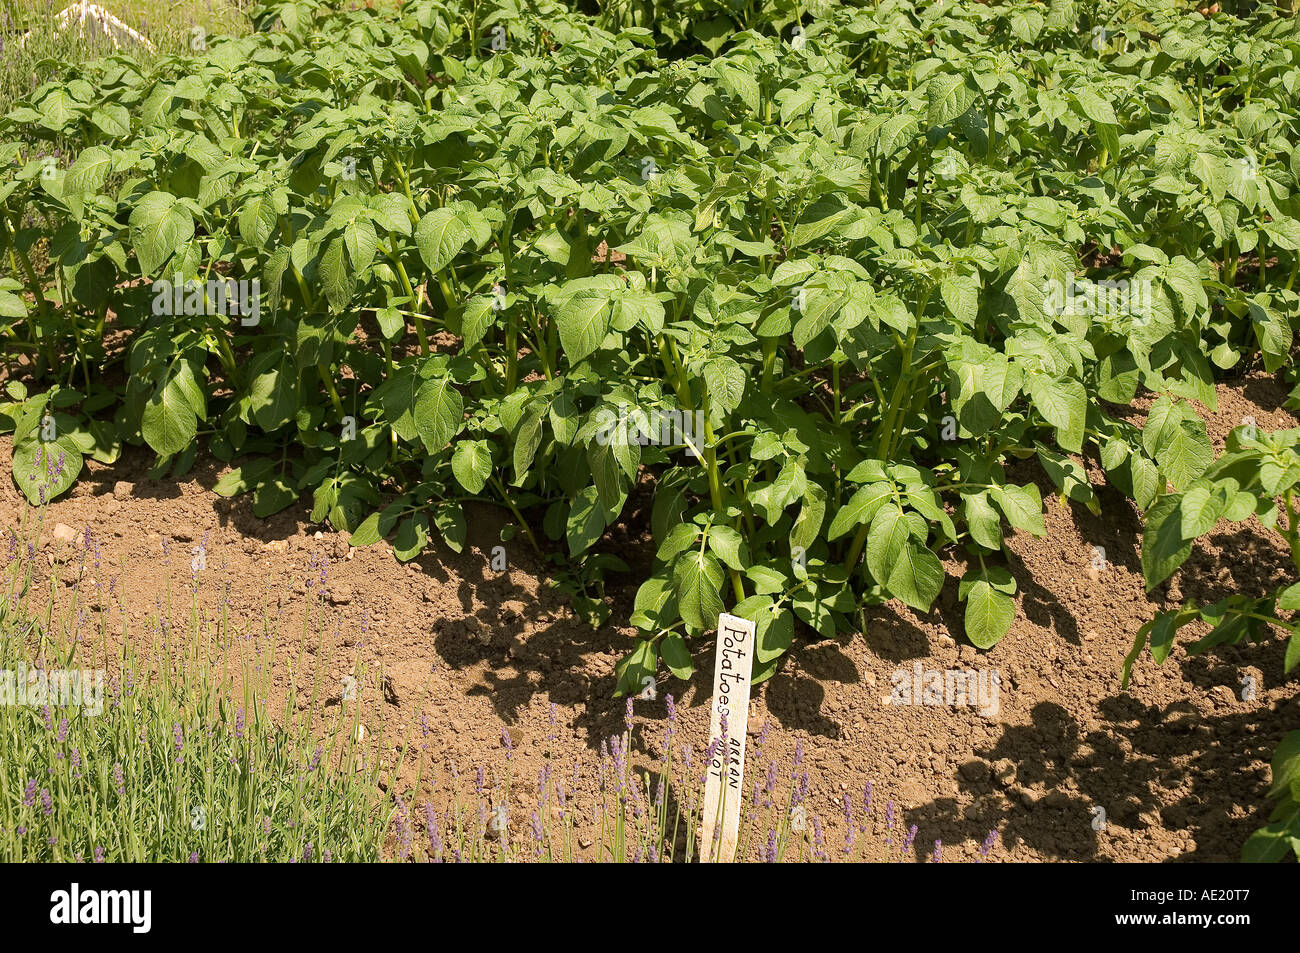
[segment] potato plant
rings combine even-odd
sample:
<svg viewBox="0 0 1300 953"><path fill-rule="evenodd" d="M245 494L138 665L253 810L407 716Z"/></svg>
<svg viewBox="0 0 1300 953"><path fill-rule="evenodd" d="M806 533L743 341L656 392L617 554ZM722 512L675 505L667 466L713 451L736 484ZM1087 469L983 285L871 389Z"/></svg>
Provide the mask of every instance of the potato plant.
<svg viewBox="0 0 1300 953"><path fill-rule="evenodd" d="M0 417L15 434L14 479L34 503L68 489L87 455L104 461L141 442L157 454L158 472L185 473L201 447L235 465L216 491L248 495L261 517L306 500L314 519L411 560L437 538L456 551L466 544L466 501L506 506L526 543L563 558L597 622L601 574L623 565L599 546L641 480L653 481L654 568L637 593L632 621L645 635L620 666L619 692L637 690L660 666L688 678L694 645L725 608L758 622L757 681L773 673L800 623L827 637L856 627L864 603L893 597L923 613L954 585L971 643L988 649L1008 632L1017 610L1003 542L1011 532L1045 533L1039 473L1060 499L1100 511L1087 468L1098 468L1161 528L1173 491L1239 504L1247 480L1226 496L1196 402L1214 408L1216 374L1257 361L1271 372L1288 362L1298 307L1297 27L1270 7L1205 17L1172 2L951 4L933 2L560 5L552 0L412 0L387 13L296 0L257 7L252 36L211 41L203 53L142 64L118 54L42 86L0 121L0 336L25 369ZM1137 396L1155 400L1144 429L1126 419Z"/></svg>
<svg viewBox="0 0 1300 953"><path fill-rule="evenodd" d="M1296 576L1300 576L1300 429L1263 433L1250 423L1231 432L1225 453L1183 491L1164 495L1148 510L1142 545L1142 566L1148 592L1163 584L1191 556L1196 540L1209 534L1221 521L1240 522L1255 516L1264 526L1279 532L1288 545ZM1289 632L1282 664L1284 678L1300 664L1300 644L1293 615L1300 607L1300 583L1292 579L1263 594L1237 592L1209 605L1188 598L1179 609L1161 612L1140 628L1123 666L1123 685L1127 687L1133 665L1147 646L1156 664L1163 664L1171 653L1179 631L1195 622L1209 629L1186 648L1194 656L1222 646L1264 641L1275 629ZM1300 858L1300 732L1292 731L1284 739L1274 756L1271 795L1279 800L1267 824L1250 837L1243 848L1243 859L1250 861L1278 861L1290 851Z"/></svg>

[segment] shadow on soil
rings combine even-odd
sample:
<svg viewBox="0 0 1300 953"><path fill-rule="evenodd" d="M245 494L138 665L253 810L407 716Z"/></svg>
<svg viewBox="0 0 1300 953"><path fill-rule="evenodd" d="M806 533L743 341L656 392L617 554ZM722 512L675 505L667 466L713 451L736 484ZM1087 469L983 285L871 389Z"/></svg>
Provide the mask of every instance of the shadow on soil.
<svg viewBox="0 0 1300 953"><path fill-rule="evenodd" d="M1100 861L1100 839L1115 836L1116 828L1129 838L1154 825L1188 834L1195 845L1170 861L1237 862L1244 840L1266 821L1272 805L1267 798L1268 770L1252 768L1253 762L1267 762L1288 728L1300 724L1300 697L1294 696L1275 710L1203 715L1186 700L1163 707L1143 704L1127 694L1115 694L1100 703L1105 729L1085 732L1063 706L1044 701L1033 708L1031 725L1005 728L994 745L973 752L987 764L1014 766L1014 776L1003 789L997 778L981 777L975 782L958 773L963 790L975 800L961 815L953 798L939 798L908 812L908 821L928 830L944 828L976 842L1005 819L1000 835L1009 850L1021 843L1050 858L1069 861ZM1278 639L1262 647L1253 660L1263 672L1280 672L1284 643ZM1237 675L1241 666L1197 658L1186 664L1216 681ZM1104 809L1105 830L1093 829L1102 818L1097 808ZM916 845L919 860L930 845ZM1234 805L1250 805L1244 812Z"/></svg>

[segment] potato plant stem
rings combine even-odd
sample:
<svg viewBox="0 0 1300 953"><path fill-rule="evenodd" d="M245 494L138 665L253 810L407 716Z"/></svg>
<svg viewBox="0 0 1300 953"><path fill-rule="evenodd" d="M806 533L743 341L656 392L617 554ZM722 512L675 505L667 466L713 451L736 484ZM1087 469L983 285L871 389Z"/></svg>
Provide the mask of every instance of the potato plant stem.
<svg viewBox="0 0 1300 953"><path fill-rule="evenodd" d="M528 524L509 493L497 476L493 475L491 481L494 487L498 492L518 523L535 554L541 557L543 554Z"/></svg>
<svg viewBox="0 0 1300 953"><path fill-rule="evenodd" d="M415 314L415 326L421 353L427 355L429 351L429 345L424 324L424 315L418 311L418 303L416 299L416 295L397 248L396 236L390 233L390 247L388 254L390 259L393 263L404 292L410 302Z"/></svg>
<svg viewBox="0 0 1300 953"><path fill-rule="evenodd" d="M704 419L705 435L704 460L708 475L711 501L717 517L721 519L725 514L726 499L717 460L715 435L710 419L710 407L708 391L706 385L702 401L702 408ZM728 572L737 603L745 599L744 586L738 571L729 565Z"/></svg>
<svg viewBox="0 0 1300 953"><path fill-rule="evenodd" d="M321 362L316 365L319 376L326 389L328 394L335 409L341 418L345 414L343 405L334 383L329 373L329 369L327 363Z"/></svg>

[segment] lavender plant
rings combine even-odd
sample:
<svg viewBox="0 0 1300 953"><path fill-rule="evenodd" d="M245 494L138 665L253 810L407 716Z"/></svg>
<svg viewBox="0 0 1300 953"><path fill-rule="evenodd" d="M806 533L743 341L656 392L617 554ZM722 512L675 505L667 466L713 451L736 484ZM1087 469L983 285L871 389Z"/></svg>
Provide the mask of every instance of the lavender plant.
<svg viewBox="0 0 1300 953"><path fill-rule="evenodd" d="M223 600L212 613L200 608L197 574L184 573L179 598L189 597L188 626L174 629L170 581L147 630L132 632L120 610L119 576L112 576L89 529L72 546L76 552L45 579L35 571L41 517L34 515L21 531L10 527L0 600L0 800L0 858L10 861L360 861L380 859L387 814L374 789L373 772L357 773L364 757L342 715L331 725L268 710L266 704L275 649L234 626ZM60 569L72 575L71 597L60 602ZM123 622L114 639L122 648L110 651L109 623L114 614Z"/></svg>
<svg viewBox="0 0 1300 953"><path fill-rule="evenodd" d="M119 585L127 569L106 564L96 535L86 528L50 562L51 547L37 548L46 524L44 507L25 510L23 523L4 531L0 603L0 846L0 858L18 861L179 861L689 862L702 856L705 768L714 752L687 741L672 694L665 695L663 721L637 719L631 698L625 702L623 732L605 740L594 759L562 761L554 752L559 726L551 706L546 757L534 778L520 775L513 738L503 729L500 761L463 774L455 767L442 774L427 747L407 736L380 784L382 738L370 738L362 728L369 680L363 666L356 666L355 693L329 715L320 674L328 666L327 563L313 557L298 638L282 637L274 619L240 618L230 608L227 585L207 600L218 564L205 539L188 562L165 540L156 555L166 569L154 613L141 630L127 625ZM810 811L815 789L799 742L789 773L770 754L770 727L765 725L752 750L752 791L742 801L739 859L772 862L914 860L916 827L904 830L893 803L886 804L883 830L874 816L870 784L857 811L846 797L843 851L827 845L822 819ZM278 675L288 675L283 708L268 705ZM319 664L306 671L307 646ZM427 738L429 715L416 715Z"/></svg>

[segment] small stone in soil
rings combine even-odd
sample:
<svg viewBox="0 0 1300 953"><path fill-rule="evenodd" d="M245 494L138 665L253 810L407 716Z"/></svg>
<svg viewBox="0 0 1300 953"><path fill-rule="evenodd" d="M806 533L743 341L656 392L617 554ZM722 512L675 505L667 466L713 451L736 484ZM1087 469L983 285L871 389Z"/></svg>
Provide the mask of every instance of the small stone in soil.
<svg viewBox="0 0 1300 953"><path fill-rule="evenodd" d="M124 500L129 498L133 495L135 488L135 484L125 481L117 481L114 485L112 492L114 497L119 500Z"/></svg>
<svg viewBox="0 0 1300 953"><path fill-rule="evenodd" d="M389 704L395 705L399 705L399 697L394 683L390 676L385 674L382 680L382 688L385 699Z"/></svg>
<svg viewBox="0 0 1300 953"><path fill-rule="evenodd" d="M1062 809L1069 806L1070 802L1069 796L1063 791L1056 790L1051 792L1044 797L1042 801L1044 806L1055 809Z"/></svg>
<svg viewBox="0 0 1300 953"><path fill-rule="evenodd" d="M1016 774L1016 768L1014 762L1010 759L1003 758L996 762L993 766L993 776L998 785L1004 788L1008 787L1014 781Z"/></svg>
<svg viewBox="0 0 1300 953"><path fill-rule="evenodd" d="M1231 705L1237 700L1236 696L1231 688L1225 685L1214 686L1210 693L1217 705Z"/></svg>

